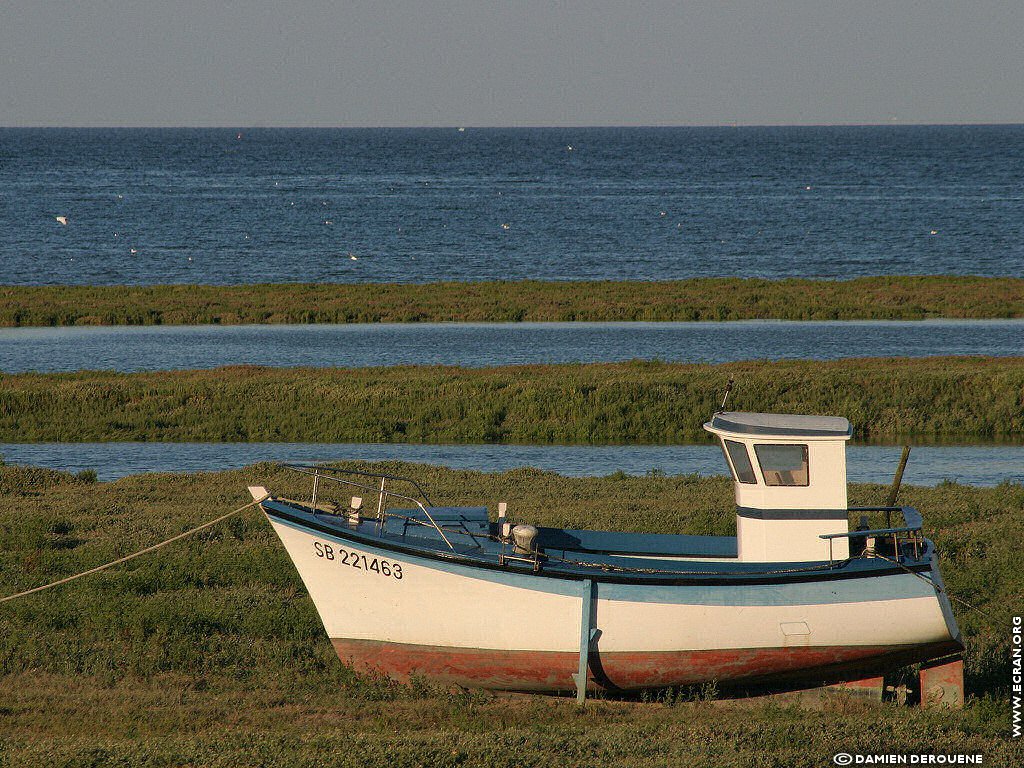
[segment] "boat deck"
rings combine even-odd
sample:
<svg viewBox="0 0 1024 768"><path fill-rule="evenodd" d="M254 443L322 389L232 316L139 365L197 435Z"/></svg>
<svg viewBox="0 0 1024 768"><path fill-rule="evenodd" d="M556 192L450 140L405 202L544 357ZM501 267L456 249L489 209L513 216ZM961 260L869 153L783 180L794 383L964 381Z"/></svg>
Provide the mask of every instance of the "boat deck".
<svg viewBox="0 0 1024 768"><path fill-rule="evenodd" d="M927 570L931 555L931 545L928 541L915 558L904 553L898 565L884 558L858 558L841 561L746 563L736 561L736 537L656 534L579 530L541 527L535 543L541 558L517 556L511 544L499 542L485 507L427 507L438 528L434 527L421 509L389 509L383 524L376 518L363 518L357 523L349 522L344 514L329 513L295 502L276 499L263 502L265 512L278 519L329 536L410 555L459 562L479 567L538 572L552 577L640 582L711 582L772 583L780 581L867 577L909 570Z"/></svg>

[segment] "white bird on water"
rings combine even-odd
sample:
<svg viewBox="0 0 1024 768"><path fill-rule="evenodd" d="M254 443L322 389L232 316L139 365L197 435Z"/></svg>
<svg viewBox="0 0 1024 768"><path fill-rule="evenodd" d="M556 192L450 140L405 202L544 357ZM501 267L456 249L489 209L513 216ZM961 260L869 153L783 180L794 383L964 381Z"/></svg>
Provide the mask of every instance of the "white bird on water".
<svg viewBox="0 0 1024 768"><path fill-rule="evenodd" d="M356 261L357 259L358 261L358 257L354 255L354 254L350 252L348 255L350 260Z"/></svg>
<svg viewBox="0 0 1024 768"><path fill-rule="evenodd" d="M64 216L56 216L55 219L58 223L64 226L68 225L67 224L67 218Z"/></svg>

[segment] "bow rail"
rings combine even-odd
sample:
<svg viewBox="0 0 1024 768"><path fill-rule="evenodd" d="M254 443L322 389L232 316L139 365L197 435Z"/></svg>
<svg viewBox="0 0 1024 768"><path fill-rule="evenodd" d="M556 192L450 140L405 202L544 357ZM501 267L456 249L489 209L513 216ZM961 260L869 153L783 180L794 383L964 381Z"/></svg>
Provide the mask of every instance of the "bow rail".
<svg viewBox="0 0 1024 768"><path fill-rule="evenodd" d="M450 550L456 550L442 528L435 520L429 511L429 507L433 506L428 496L419 484L411 478L401 476L316 465L294 464L282 464L285 469L313 477L312 493L310 507L316 512L320 482L324 481L362 490L377 495L378 501L376 518L379 526L382 530L388 515L387 506L389 499L397 499L414 505L421 511L428 522L424 522L404 515L398 516L411 521L434 528ZM388 489L386 484L390 481L410 484L415 490L416 496L408 495ZM379 486L356 481L338 475L348 475L376 479L380 480Z"/></svg>

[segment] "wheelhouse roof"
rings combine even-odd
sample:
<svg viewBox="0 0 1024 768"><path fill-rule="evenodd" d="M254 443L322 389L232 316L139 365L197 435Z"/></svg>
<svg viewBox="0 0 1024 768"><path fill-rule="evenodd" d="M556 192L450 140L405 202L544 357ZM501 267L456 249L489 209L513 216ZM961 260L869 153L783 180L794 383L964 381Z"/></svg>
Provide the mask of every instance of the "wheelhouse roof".
<svg viewBox="0 0 1024 768"><path fill-rule="evenodd" d="M849 437L853 431L849 421L844 417L736 412L721 412L715 414L710 422L705 424L705 428L714 432L726 432L745 435L762 436L799 437Z"/></svg>

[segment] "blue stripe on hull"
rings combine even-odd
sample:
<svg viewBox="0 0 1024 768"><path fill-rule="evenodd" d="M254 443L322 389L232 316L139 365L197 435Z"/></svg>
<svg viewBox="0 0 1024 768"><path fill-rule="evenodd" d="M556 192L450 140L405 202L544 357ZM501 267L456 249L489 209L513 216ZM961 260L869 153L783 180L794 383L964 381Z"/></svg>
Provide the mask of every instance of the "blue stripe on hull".
<svg viewBox="0 0 1024 768"><path fill-rule="evenodd" d="M723 606L775 606L856 603L935 596L935 591L926 581L909 573L850 579L750 585L653 585L645 584L595 583L598 599L606 600L668 604ZM506 570L475 567L433 558L420 557L403 552L401 558L410 564L437 571L543 593L579 596L578 582L530 573L516 573ZM316 538L333 541L350 548L356 547L370 554L387 559L394 559L395 551L318 531L268 513L268 517L278 524L301 531ZM595 568L595 577L601 572Z"/></svg>

